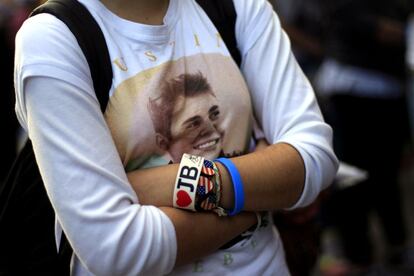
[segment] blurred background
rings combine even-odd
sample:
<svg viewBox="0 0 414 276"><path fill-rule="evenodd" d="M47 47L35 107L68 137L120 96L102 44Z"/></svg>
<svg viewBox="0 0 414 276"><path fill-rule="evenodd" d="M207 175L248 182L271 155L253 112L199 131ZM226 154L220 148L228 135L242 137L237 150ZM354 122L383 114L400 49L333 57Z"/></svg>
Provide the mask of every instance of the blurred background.
<svg viewBox="0 0 414 276"><path fill-rule="evenodd" d="M293 275L331 276L354 275L414 275L414 146L414 0L270 0L291 42L294 55L312 84L325 119L334 128L334 146L341 163L337 178L330 188L323 192L313 204L306 208L288 212L275 212L274 218L282 237L290 270ZM0 120L3 136L0 172L0 185L4 180L24 137L18 125L14 111L13 72L14 40L15 34L32 9L45 1L25 0L0 0L0 58L3 70L1 77Z"/></svg>
<svg viewBox="0 0 414 276"><path fill-rule="evenodd" d="M14 92L13 77L14 43L14 39L17 32L23 22L30 14L31 10L45 1L25 0L0 0L0 60L2 68L2 74L0 74L0 82L1 86L0 91L0 125L2 129L3 139L0 161L0 183L4 180L17 153L21 141L20 137L22 134L14 112Z"/></svg>
<svg viewBox="0 0 414 276"><path fill-rule="evenodd" d="M272 4L279 15L283 27L290 38L294 54L313 86L326 121L334 128L334 149L341 163L337 178L331 187L322 193L316 202L307 208L289 213L275 213L275 219L284 241L288 263L293 275L414 275L414 214L414 153L413 149L414 119L414 0L271 0Z"/></svg>

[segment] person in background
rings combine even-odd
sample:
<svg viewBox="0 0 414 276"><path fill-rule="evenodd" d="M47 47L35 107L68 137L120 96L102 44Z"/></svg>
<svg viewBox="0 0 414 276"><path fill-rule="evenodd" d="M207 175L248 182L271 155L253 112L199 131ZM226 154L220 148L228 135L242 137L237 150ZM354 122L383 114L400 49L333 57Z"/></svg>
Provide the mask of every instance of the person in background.
<svg viewBox="0 0 414 276"><path fill-rule="evenodd" d="M407 245L407 230L402 211L398 179L402 150L408 139L408 122L405 89L406 80L405 53L405 28L409 10L407 1L369 1L338 0L320 2L326 22L325 59L316 77L316 89L326 100L325 117L334 129L334 148L340 160L356 166L368 172L368 179L356 185L339 190L331 195L326 209L340 234L345 256L351 265L349 273L357 271L366 273L374 261L373 241L370 232L370 215L372 211L378 216L386 240L388 260L394 263L400 263L404 261L400 257Z"/></svg>

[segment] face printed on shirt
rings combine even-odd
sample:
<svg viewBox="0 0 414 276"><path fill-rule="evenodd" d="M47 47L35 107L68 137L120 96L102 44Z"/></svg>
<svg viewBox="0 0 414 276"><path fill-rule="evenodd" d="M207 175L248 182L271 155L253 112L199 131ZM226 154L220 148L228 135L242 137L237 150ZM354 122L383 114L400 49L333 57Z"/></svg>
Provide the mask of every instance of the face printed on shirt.
<svg viewBox="0 0 414 276"><path fill-rule="evenodd" d="M215 97L209 90L207 93L186 99L182 110L177 111L173 116L171 131L172 135L168 150L174 162L178 162L183 153L189 153L195 155L203 156L209 159L213 159L218 156L222 148L222 139L224 135L224 130L220 129L219 120L220 111Z"/></svg>
<svg viewBox="0 0 414 276"><path fill-rule="evenodd" d="M160 97L154 100L150 100L150 111L156 132L156 142L159 148L168 152L173 162L179 162L183 153L188 153L205 157L206 158L213 159L217 157L222 149L222 142L224 134L224 130L220 127L220 108L217 99L208 82L200 72L195 74L183 74L167 82Z"/></svg>
<svg viewBox="0 0 414 276"><path fill-rule="evenodd" d="M105 113L105 117L121 159L127 172L137 169L164 165L171 162L178 163L184 153L201 156L211 160L220 157L229 157L241 155L247 152L251 135L252 112L249 92L237 67L230 57L219 54L198 54L190 56L183 57L173 61L159 64L146 70L140 71L116 85ZM130 72L119 70L120 75Z"/></svg>

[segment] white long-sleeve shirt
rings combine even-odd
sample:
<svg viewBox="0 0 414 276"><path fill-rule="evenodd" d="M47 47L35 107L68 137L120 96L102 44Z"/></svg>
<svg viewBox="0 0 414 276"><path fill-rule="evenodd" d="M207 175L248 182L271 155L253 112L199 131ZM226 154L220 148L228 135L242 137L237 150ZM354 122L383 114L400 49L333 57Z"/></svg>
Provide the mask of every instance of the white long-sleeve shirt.
<svg viewBox="0 0 414 276"><path fill-rule="evenodd" d="M74 275L128 275L147 274L160 275L170 273L175 262L177 246L174 227L168 217L155 207L141 205L126 177L125 168L132 163L136 167L152 166L169 162L165 158L172 155L157 144L155 122L148 107L150 101L158 98L164 86L177 80L183 74L201 74L208 82L213 91L219 112L205 117L198 116L200 122L187 127L203 137L182 147L211 158L218 149L221 155L231 156L246 153L254 115L271 143L286 142L295 147L303 158L306 170L305 188L299 200L292 208L309 204L332 180L338 164L331 146L331 128L324 123L311 87L291 54L289 41L270 5L264 0L234 0L237 15L236 36L243 62L240 71L232 60L216 29L202 9L192 0L171 0L162 26L149 26L124 20L112 13L98 0L81 0L95 18L104 33L113 67L113 84L107 109L103 116L95 95L88 65L72 33L64 24L48 13L27 19L17 35L15 76L17 117L32 141L40 171L57 216L57 238L62 227L74 250L72 268ZM194 264L182 267L172 273L184 274L196 271L207 274L283 275L288 273L283 258L283 249L277 232L271 225L258 231L247 241L243 241L229 249L219 251ZM198 104L192 111L196 113L204 107Z"/></svg>

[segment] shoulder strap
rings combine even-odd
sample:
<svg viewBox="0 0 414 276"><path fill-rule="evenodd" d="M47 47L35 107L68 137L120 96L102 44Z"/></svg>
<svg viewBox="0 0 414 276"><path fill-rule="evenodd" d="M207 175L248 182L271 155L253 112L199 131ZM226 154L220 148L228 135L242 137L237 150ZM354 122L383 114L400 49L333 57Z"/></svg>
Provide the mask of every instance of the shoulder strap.
<svg viewBox="0 0 414 276"><path fill-rule="evenodd" d="M102 112L105 111L109 98L109 93L112 83L113 74L109 54L104 36L99 26L86 7L76 0L50 0L45 3L34 10L30 16L42 13L48 13L55 16L67 25L76 38L88 62L91 74L96 95L100 104Z"/></svg>
<svg viewBox="0 0 414 276"><path fill-rule="evenodd" d="M202 7L219 32L231 55L235 62L240 66L241 64L241 55L237 46L237 43L235 35L235 28L237 15L234 6L233 0L196 0L198 4Z"/></svg>

